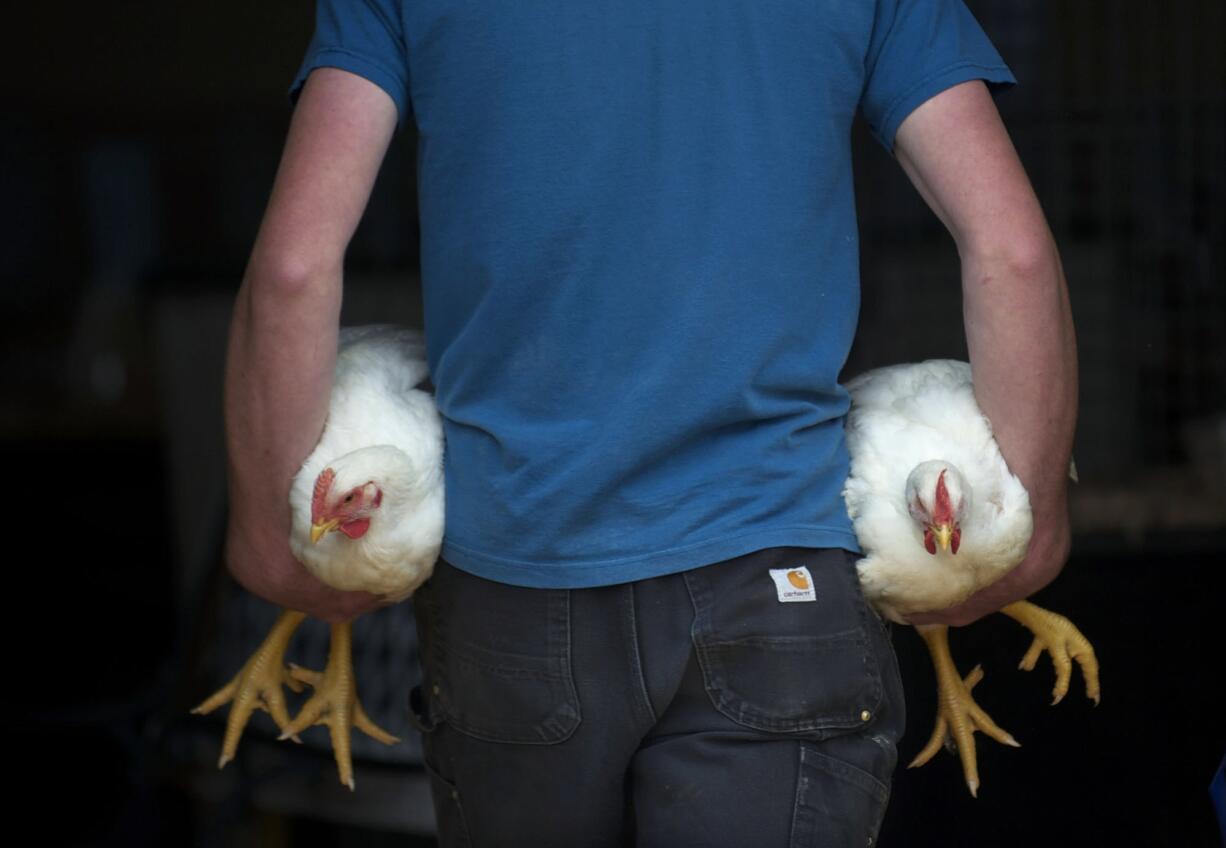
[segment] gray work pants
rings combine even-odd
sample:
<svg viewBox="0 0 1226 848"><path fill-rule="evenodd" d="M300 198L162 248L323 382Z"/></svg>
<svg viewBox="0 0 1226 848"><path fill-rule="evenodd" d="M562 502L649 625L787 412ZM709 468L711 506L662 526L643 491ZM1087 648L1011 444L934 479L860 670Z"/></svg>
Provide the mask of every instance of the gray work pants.
<svg viewBox="0 0 1226 848"><path fill-rule="evenodd" d="M884 812L904 719L901 684L886 627L864 601L854 569L855 555L839 549L773 548L679 574L613 586L576 590L530 589L492 583L440 562L433 577L415 596L425 681L414 693L414 712L424 737L442 846L682 846L766 848L770 846L872 846Z"/></svg>

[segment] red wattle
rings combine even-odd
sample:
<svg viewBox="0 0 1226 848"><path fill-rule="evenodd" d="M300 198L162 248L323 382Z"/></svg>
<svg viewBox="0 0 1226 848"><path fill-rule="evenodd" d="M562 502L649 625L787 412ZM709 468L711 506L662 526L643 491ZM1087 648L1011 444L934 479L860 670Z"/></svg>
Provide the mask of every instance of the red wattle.
<svg viewBox="0 0 1226 848"><path fill-rule="evenodd" d="M953 554L957 554L960 544L960 529L954 529L951 534L950 549Z"/></svg>
<svg viewBox="0 0 1226 848"><path fill-rule="evenodd" d="M369 529L370 521L369 517L345 522L339 525L338 529L351 539L357 539L364 535Z"/></svg>
<svg viewBox="0 0 1226 848"><path fill-rule="evenodd" d="M937 551L937 544L933 533L931 529L925 529L924 534L924 545L926 550L931 554L935 555Z"/></svg>

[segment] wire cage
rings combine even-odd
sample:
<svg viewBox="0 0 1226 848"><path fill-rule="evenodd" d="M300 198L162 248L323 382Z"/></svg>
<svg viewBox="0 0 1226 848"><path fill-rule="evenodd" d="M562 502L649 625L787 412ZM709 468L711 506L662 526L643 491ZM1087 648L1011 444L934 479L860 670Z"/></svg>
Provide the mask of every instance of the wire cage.
<svg viewBox="0 0 1226 848"><path fill-rule="evenodd" d="M967 3L1014 71L1020 84L996 100L1054 231L1068 279L1078 336L1081 383L1080 419L1075 454L1082 482L1072 494L1076 530L1142 536L1149 529L1226 529L1226 230L1222 161L1226 160L1222 5L1209 0L1175 5L1137 2L1011 3L1000 0ZM888 158L863 136L856 149L863 244L863 317L848 373L907 359L966 355L957 300L958 258L947 236Z"/></svg>

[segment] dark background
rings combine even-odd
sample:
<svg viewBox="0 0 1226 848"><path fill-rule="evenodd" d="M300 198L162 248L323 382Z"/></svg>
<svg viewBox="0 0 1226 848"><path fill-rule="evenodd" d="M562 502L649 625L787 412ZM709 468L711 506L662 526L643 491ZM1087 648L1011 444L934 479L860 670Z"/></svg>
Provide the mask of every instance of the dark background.
<svg viewBox="0 0 1226 848"><path fill-rule="evenodd" d="M5 388L0 422L8 505L9 691L17 692L8 769L20 782L17 810L48 845L429 845L417 750L402 707L415 673L408 607L378 615L355 640L373 672L363 676L366 704L411 742L388 751L359 746L358 794L340 791L319 729L299 748L272 743L268 724L254 724L235 764L218 774L219 721L185 715L250 650L271 610L235 591L218 563L225 508L218 393L228 312L267 196L290 113L284 94L312 31L309 2L25 5L4 14L12 61L0 87L0 305L7 320L1 351ZM1073 559L1062 577L1037 600L1071 616L1095 643L1103 666L1103 705L1087 704L1078 678L1064 704L1049 708L1050 664L1028 675L1014 670L1029 638L1001 616L954 634L954 650L965 668L982 661L981 703L1025 745L1019 751L980 741L981 798L968 797L954 757L943 755L920 771L898 770L882 845L1213 845L1218 837L1206 785L1226 749L1221 625L1226 547L1226 300L1222 4L1215 0L1175 3L978 0L969 4L1022 82L997 100L1061 245L1078 327L1082 375ZM860 333L847 373L888 362L964 354L955 248L887 155L856 129L864 301ZM349 255L346 319L418 318L412 131L399 135ZM920 748L931 726L934 690L927 656L912 632L894 633L911 704L903 764ZM322 651L318 629L303 641L307 657Z"/></svg>

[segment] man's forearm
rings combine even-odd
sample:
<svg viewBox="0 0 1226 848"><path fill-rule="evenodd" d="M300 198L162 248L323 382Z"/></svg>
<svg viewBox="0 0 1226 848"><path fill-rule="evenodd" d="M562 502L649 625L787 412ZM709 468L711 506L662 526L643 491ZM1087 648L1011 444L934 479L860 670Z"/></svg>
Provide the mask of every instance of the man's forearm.
<svg viewBox="0 0 1226 848"><path fill-rule="evenodd" d="M960 245L963 264L964 316L977 402L989 420L1006 462L1028 490L1033 513L1034 529L1025 559L1007 575L951 609L909 617L913 624L968 624L1042 588L1059 574L1067 557L1070 538L1067 504L1067 480L1077 404L1076 348L1067 292L1055 247L1048 237L1005 259L1000 253L977 254Z"/></svg>
<svg viewBox="0 0 1226 848"><path fill-rule="evenodd" d="M977 401L991 422L1004 458L1029 492L1034 513L1035 544L1051 548L1041 562L1028 561L1000 590L1033 592L1050 581L1064 564L1059 549L1067 547L1067 490L1069 462L1076 419L1078 382L1075 337L1065 282L1054 242L1048 237L991 255L963 252L963 284L965 325Z"/></svg>
<svg viewBox="0 0 1226 848"><path fill-rule="evenodd" d="M325 421L336 355L341 294L340 265L293 272L261 256L256 248L236 302L227 358L225 412L230 481L232 535L278 545L288 553L289 515L288 493L292 478L317 441ZM266 587L284 581L289 564L283 556L230 559L237 578L251 588Z"/></svg>

